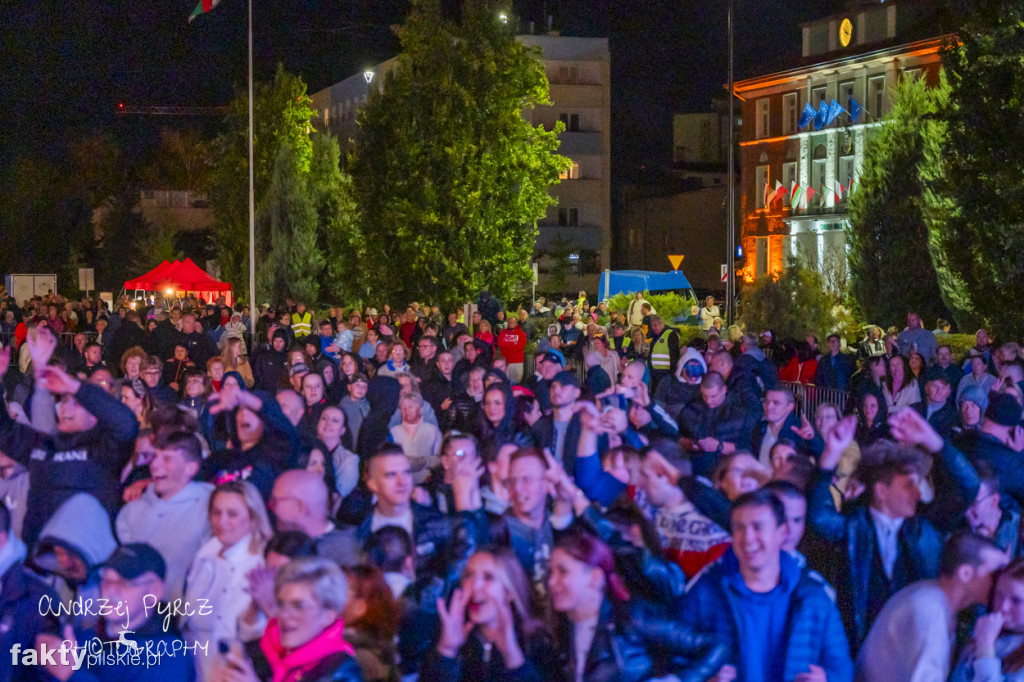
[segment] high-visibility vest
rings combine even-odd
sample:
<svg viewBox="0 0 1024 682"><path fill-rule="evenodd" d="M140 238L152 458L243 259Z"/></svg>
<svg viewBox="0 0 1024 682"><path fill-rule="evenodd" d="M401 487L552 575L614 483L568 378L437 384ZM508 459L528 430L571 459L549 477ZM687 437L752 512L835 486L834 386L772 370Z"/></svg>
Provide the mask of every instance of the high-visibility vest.
<svg viewBox="0 0 1024 682"><path fill-rule="evenodd" d="M655 342L651 348L650 354L651 370L671 370L671 365L669 343L669 337L671 333L671 329L666 328Z"/></svg>
<svg viewBox="0 0 1024 682"><path fill-rule="evenodd" d="M312 315L307 311L301 316L297 313L293 313L291 316L293 332L297 338L300 337L309 336L312 332Z"/></svg>

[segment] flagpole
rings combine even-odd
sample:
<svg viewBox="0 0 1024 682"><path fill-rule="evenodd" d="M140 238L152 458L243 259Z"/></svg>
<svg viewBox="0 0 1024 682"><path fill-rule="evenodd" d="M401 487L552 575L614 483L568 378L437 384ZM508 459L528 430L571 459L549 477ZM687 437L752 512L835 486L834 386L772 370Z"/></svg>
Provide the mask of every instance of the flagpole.
<svg viewBox="0 0 1024 682"><path fill-rule="evenodd" d="M253 120L253 43L252 20L252 0L248 0L248 144L249 188L249 275L250 323L251 343L255 345L256 341L255 335L258 310L256 303L255 280L255 246L254 191L254 163L253 140L254 135Z"/></svg>
<svg viewBox="0 0 1024 682"><path fill-rule="evenodd" d="M733 0L728 0L728 79L729 91L728 96L729 102L728 113L729 139L728 162L728 206L727 229L727 251L726 314L727 324L732 325L734 316L735 282L735 165L734 157L735 151L734 79L733 64L734 39L733 34Z"/></svg>

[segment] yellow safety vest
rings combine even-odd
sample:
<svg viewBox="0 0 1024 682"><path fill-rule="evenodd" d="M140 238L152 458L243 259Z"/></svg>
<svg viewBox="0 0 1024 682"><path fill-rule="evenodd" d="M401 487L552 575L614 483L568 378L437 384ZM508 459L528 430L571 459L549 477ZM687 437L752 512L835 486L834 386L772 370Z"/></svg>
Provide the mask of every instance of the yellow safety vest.
<svg viewBox="0 0 1024 682"><path fill-rule="evenodd" d="M651 348L650 355L651 366L652 370L670 370L671 366L669 344L668 340L672 330L666 329L654 343Z"/></svg>
<svg viewBox="0 0 1024 682"><path fill-rule="evenodd" d="M312 331L312 315L307 311L301 316L297 313L293 313L291 316L293 332L297 338L311 335Z"/></svg>

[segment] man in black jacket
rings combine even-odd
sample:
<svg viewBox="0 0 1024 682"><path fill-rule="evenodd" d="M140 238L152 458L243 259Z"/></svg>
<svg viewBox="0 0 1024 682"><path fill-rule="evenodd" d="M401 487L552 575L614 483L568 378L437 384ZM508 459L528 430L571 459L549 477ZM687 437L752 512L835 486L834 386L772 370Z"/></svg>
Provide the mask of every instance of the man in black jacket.
<svg viewBox="0 0 1024 682"><path fill-rule="evenodd" d="M409 533L414 545L417 576L429 573L442 576L446 574L450 558L464 555L465 543L482 544L480 534L486 526L485 514L479 502L478 488L479 484L474 471L461 471L453 476L452 485L457 515L446 516L436 509L412 502L413 481L407 457L400 447L386 443L371 456L366 468L366 486L377 498L368 516L357 528L356 535L360 542L365 544L374 532L386 526L397 526Z"/></svg>
<svg viewBox="0 0 1024 682"><path fill-rule="evenodd" d="M705 375L701 384L701 400L695 401L686 406L681 413L680 425L683 435L681 444L690 451L694 474L708 476L713 472L721 456L748 449L751 429L750 415L729 401L727 388L722 376L713 371Z"/></svg>
<svg viewBox="0 0 1024 682"><path fill-rule="evenodd" d="M209 359L217 355L217 349L211 337L200 330L195 314L190 312L181 317L181 330L178 335L178 341L184 341L189 359L199 368L205 370Z"/></svg>
<svg viewBox="0 0 1024 682"><path fill-rule="evenodd" d="M255 355L253 362L253 371L256 389L269 392L275 392L282 387L287 376L287 347L289 332L277 328L272 335L270 347L261 351Z"/></svg>
<svg viewBox="0 0 1024 682"><path fill-rule="evenodd" d="M928 370L925 388L926 400L915 403L912 407L917 410L942 437L949 437L953 429L959 422L959 415L951 399L952 390L948 376L935 366Z"/></svg>
<svg viewBox="0 0 1024 682"><path fill-rule="evenodd" d="M28 340L33 357L36 390L61 396L57 410L58 419L54 431L42 431L16 422L8 416L7 408L0 409L0 433L7 456L28 468L32 493L29 497L23 531L24 540L31 545L49 516L75 493L86 492L97 498L112 518L120 505L120 471L132 453L139 425L132 411L101 388L78 380L57 367L46 365L58 341L48 331L38 330L36 340ZM0 353L0 380L7 371L10 360L9 348Z"/></svg>
<svg viewBox="0 0 1024 682"><path fill-rule="evenodd" d="M113 365L119 365L125 352L130 348L143 345L145 336L140 324L139 314L135 310L128 312L114 335L111 346L112 360Z"/></svg>
<svg viewBox="0 0 1024 682"><path fill-rule="evenodd" d="M575 474L575 467L579 437L582 428L579 414L574 405L580 396L580 384L575 372L564 370L555 375L550 382L550 394L553 413L541 417L532 427L532 432L536 446L542 450L549 449L552 454L571 476Z"/></svg>

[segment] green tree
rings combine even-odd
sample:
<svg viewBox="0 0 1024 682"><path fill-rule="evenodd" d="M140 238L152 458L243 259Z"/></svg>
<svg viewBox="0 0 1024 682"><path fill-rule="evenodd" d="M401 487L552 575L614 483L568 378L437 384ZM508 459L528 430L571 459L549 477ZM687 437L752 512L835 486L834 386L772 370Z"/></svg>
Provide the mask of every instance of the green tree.
<svg viewBox="0 0 1024 682"><path fill-rule="evenodd" d="M825 283L820 273L799 263L795 263L786 267L779 276L762 278L744 290L742 300L742 322L748 329L758 331L773 328L780 338L801 338L809 332L822 335L836 331L840 309L836 304L833 294L826 291Z"/></svg>
<svg viewBox="0 0 1024 682"><path fill-rule="evenodd" d="M151 163L142 169L143 187L150 189L163 189L185 191L205 191L208 186L212 162L211 143L196 130L189 128L184 130L162 129L160 133L160 142Z"/></svg>
<svg viewBox="0 0 1024 682"><path fill-rule="evenodd" d="M337 140L329 134L317 132L312 137L313 148L308 181L310 196L317 216L317 242L320 252L328 255L322 279L323 294L333 302L351 302L359 298L360 291L357 265L360 243L357 221L357 208L352 193L352 178L340 168L340 149Z"/></svg>
<svg viewBox="0 0 1024 682"><path fill-rule="evenodd" d="M943 117L948 125L948 134L930 145L931 154L941 166L930 175L928 216L932 247L943 298L962 330L984 325L1006 338L1019 338L1024 332L1024 309L1018 303L1024 296L1024 261L1017 256L1024 251L1024 147L1015 141L1024 138L1024 116L1020 115L1024 94L1024 7L1021 3L949 1L959 38L943 51L943 63L950 85L949 103Z"/></svg>
<svg viewBox="0 0 1024 682"><path fill-rule="evenodd" d="M553 201L547 191L570 161L556 154L560 124L553 132L528 124L522 117L522 110L549 103L548 82L537 51L515 40L514 19L504 23L497 17L508 5L494 0L465 1L459 23L443 18L439 0L414 0L411 15L399 33L403 51L361 113L351 164L354 194L361 211L362 246L359 257L364 292L376 299L400 301L427 299L449 304L472 297L486 286L500 298L508 298L516 282L530 278L530 260L537 234L536 224Z"/></svg>
<svg viewBox="0 0 1024 682"><path fill-rule="evenodd" d="M248 106L247 92L241 92L231 103L223 132L215 141L213 147L216 161L211 173L210 200L214 213L217 255L223 278L232 283L236 297L244 299L248 297L248 248L249 240L248 217ZM313 114L305 83L300 77L286 72L280 64L272 82L255 84L254 105L254 187L256 207L260 209L271 182L271 172L282 143L287 142L293 151L298 168L305 173L308 169L312 154L312 144L308 132ZM258 231L256 241L257 263L261 262L270 248L270 234Z"/></svg>
<svg viewBox="0 0 1024 682"><path fill-rule="evenodd" d="M941 299L937 276L928 248L928 228L923 214L921 168L929 162L924 153L924 136L928 130L921 122L933 118L949 93L944 78L937 87L929 88L922 78L904 78L896 89L892 107L882 127L868 139L863 170L857 188L850 197L849 259L851 292L867 319L884 327L901 323L909 310L917 310L926 321L950 315Z"/></svg>
<svg viewBox="0 0 1024 682"><path fill-rule="evenodd" d="M325 256L317 242L317 213L307 186L308 168L302 169L302 161L293 148L286 138L282 143L273 168L272 183L260 214L259 226L271 235L270 249L266 258L261 261L257 290L275 300L283 300L288 297L306 302L311 306L318 301L321 275L325 264Z"/></svg>

